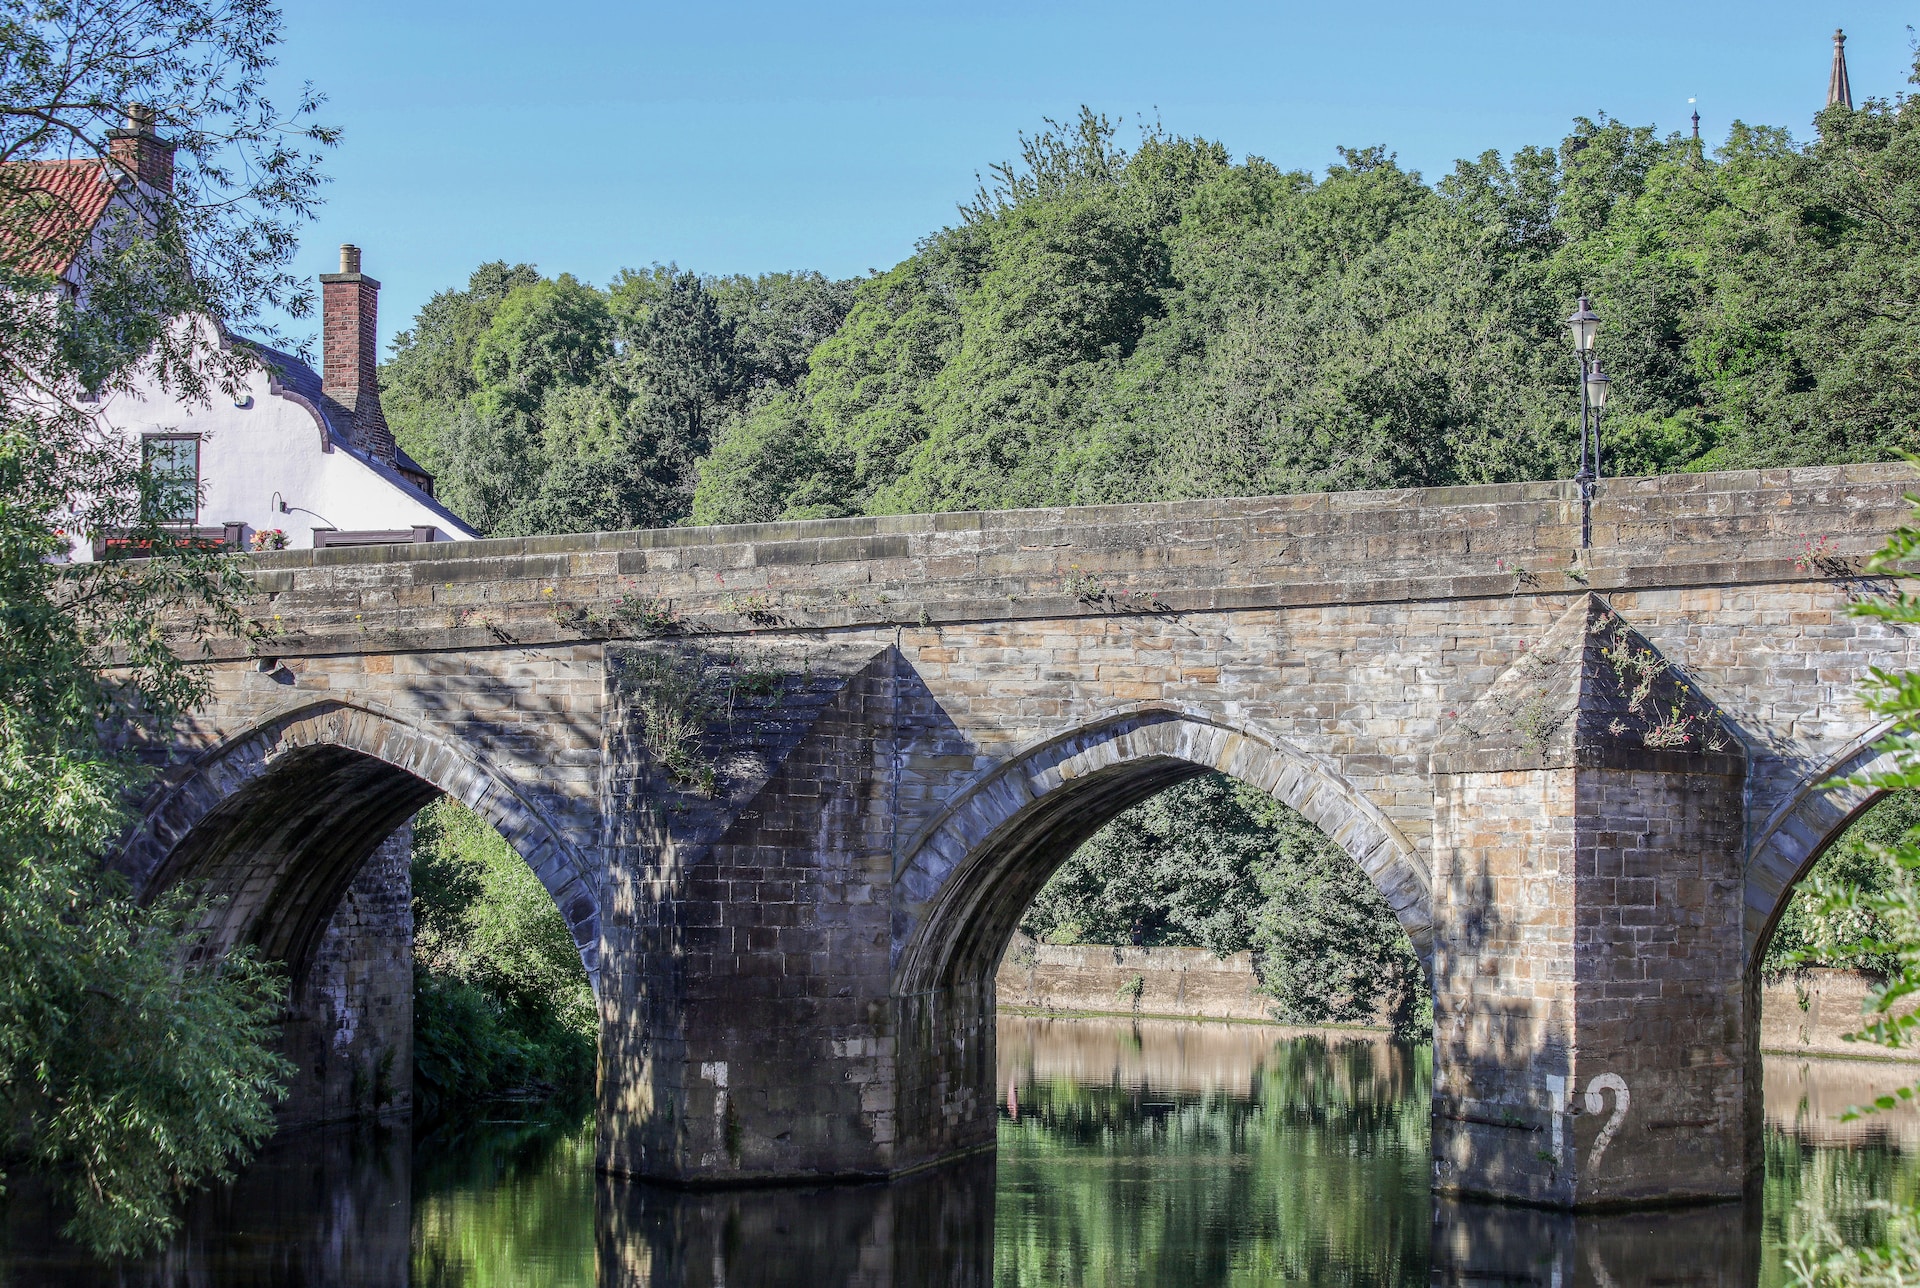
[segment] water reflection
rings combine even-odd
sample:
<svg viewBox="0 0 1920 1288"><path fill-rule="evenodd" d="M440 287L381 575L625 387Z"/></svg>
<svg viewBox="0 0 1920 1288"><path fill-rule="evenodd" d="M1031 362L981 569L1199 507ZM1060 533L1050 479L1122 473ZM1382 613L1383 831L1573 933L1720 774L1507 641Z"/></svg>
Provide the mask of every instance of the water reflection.
<svg viewBox="0 0 1920 1288"><path fill-rule="evenodd" d="M545 1288L585 1288L595 1282L593 1135L588 1106L554 1106L543 1112L498 1113L488 1119L445 1125L420 1141L415 1151L412 1257L413 1283L421 1288L485 1288L489 1285L538 1284Z"/></svg>
<svg viewBox="0 0 1920 1288"><path fill-rule="evenodd" d="M1654 1284L1725 1288L1747 1288L1759 1281L1762 1225L1758 1203L1718 1204L1667 1211L1572 1216L1564 1213L1436 1199L1433 1206L1432 1270L1429 1282L1435 1285L1551 1285L1555 1288L1618 1288Z"/></svg>
<svg viewBox="0 0 1920 1288"><path fill-rule="evenodd" d="M1673 1212L1580 1216L1435 1200L1428 1194L1428 1054L1367 1034L1309 1034L1249 1026L1006 1017L1000 1022L1000 1151L888 1185L691 1193L594 1177L591 1123L582 1113L495 1117L410 1143L405 1130L311 1132L278 1140L238 1183L194 1202L181 1237L160 1257L108 1268L89 1261L47 1234L54 1219L43 1202L17 1195L7 1208L4 1284L282 1286L318 1284L694 1286L1024 1288L1028 1285L1525 1284L1610 1288L1657 1282L1744 1288L1782 1283L1779 1249L1795 1234L1803 1198L1857 1238L1876 1234L1870 1200L1911 1201L1919 1190L1920 1116L1908 1111L1848 1126L1836 1116L1912 1070L1829 1061L1777 1060L1767 1065L1767 1187L1761 1201Z"/></svg>
<svg viewBox="0 0 1920 1288"><path fill-rule="evenodd" d="M1277 1037L1271 1029L1158 1021L1119 1025L1007 1017L1001 1021L1001 1082L1008 1090L1001 1134L995 1283L1008 1287L1045 1284L1261 1284L1282 1282L1396 1285L1426 1281L1429 1055L1370 1035Z"/></svg>
<svg viewBox="0 0 1920 1288"><path fill-rule="evenodd" d="M810 1288L921 1286L929 1288L987 1288L993 1280L995 1165L991 1156L979 1156L885 1185L690 1192L602 1180L599 1190L599 1281L606 1288Z"/></svg>
<svg viewBox="0 0 1920 1288"><path fill-rule="evenodd" d="M105 1266L52 1235L60 1221L42 1195L18 1192L6 1206L6 1282L10 1288L72 1287L158 1288L163 1285L217 1285L221 1288L307 1288L326 1284L407 1284L410 1258L411 1141L405 1128L375 1127L344 1130L308 1130L275 1139L235 1183L206 1192L187 1208L181 1233L159 1256Z"/></svg>

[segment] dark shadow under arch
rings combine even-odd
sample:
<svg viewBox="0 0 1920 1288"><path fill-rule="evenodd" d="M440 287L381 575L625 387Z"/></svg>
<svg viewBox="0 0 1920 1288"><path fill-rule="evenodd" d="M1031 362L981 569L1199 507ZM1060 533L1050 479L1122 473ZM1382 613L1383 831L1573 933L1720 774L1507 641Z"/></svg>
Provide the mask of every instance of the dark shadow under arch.
<svg viewBox="0 0 1920 1288"><path fill-rule="evenodd" d="M204 753L151 801L116 864L144 895L190 882L212 898L211 941L219 951L250 942L301 978L341 896L380 843L443 792L459 800L495 826L538 876L561 911L597 992L599 925L597 886L587 865L552 824L455 740L371 708L323 701L287 713Z"/></svg>

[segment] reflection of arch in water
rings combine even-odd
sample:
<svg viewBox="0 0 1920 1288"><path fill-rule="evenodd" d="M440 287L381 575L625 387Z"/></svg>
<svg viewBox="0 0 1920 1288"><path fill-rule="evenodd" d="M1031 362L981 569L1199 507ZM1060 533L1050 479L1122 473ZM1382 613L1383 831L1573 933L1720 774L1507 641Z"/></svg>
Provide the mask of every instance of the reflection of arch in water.
<svg viewBox="0 0 1920 1288"><path fill-rule="evenodd" d="M1430 880L1426 863L1393 822L1335 772L1297 749L1203 714L1158 709L1119 714L1041 744L1013 758L957 795L952 804L908 846L895 878L911 909L905 935L897 935L896 993L905 997L988 980L1028 905L1059 864L1111 818L1163 789L1212 770L1246 781L1300 812L1352 855L1384 897L1424 960L1430 957L1432 938Z"/></svg>
<svg viewBox="0 0 1920 1288"><path fill-rule="evenodd" d="M1880 772L1894 768L1893 756L1875 749L1891 728L1884 723L1856 737L1830 760L1802 778L1768 819L1748 854L1744 895L1745 944L1752 967L1756 969L1798 883L1846 828L1884 792L1850 785L1828 786L1835 779Z"/></svg>
<svg viewBox="0 0 1920 1288"><path fill-rule="evenodd" d="M222 950L244 943L257 944L265 957L285 961L297 982L344 891L378 845L442 792L461 801L495 827L538 876L558 906L597 988L598 908L588 867L558 829L459 741L367 706L329 701L299 708L210 749L148 807L118 864L140 890L151 893L187 881L211 895L213 940Z"/></svg>

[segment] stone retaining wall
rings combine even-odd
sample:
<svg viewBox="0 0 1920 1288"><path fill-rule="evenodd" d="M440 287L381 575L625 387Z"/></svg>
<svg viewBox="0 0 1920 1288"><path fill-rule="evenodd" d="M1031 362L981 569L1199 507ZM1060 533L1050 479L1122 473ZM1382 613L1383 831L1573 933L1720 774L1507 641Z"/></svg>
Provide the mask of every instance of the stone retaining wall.
<svg viewBox="0 0 1920 1288"><path fill-rule="evenodd" d="M1816 970L1767 981L1763 984L1761 1045L1766 1053L1838 1056L1859 1059L1899 1059L1894 1052L1866 1043L1845 1041L1843 1035L1857 1031L1863 1023L1862 1007L1873 981L1858 972Z"/></svg>
<svg viewBox="0 0 1920 1288"><path fill-rule="evenodd" d="M1096 945L1063 946L1040 944L1022 935L1010 947L996 975L997 1001L1002 1008L1059 1012L1134 1013L1147 1016L1273 1023L1271 999L1260 993L1250 952L1220 958L1203 948L1173 947L1139 948ZM1878 1048L1843 1040L1861 1024L1861 1006L1872 981L1857 972L1815 971L1767 982L1762 993L1762 1046L1766 1053L1859 1058L1898 1058Z"/></svg>
<svg viewBox="0 0 1920 1288"><path fill-rule="evenodd" d="M1002 960L995 980L999 1006L1034 1010L1132 1013L1189 1018L1270 1021L1270 999L1259 993L1251 953L1237 953L1223 959L1202 948L1170 947L1142 948L1084 945L1068 947L1037 943L1019 935Z"/></svg>

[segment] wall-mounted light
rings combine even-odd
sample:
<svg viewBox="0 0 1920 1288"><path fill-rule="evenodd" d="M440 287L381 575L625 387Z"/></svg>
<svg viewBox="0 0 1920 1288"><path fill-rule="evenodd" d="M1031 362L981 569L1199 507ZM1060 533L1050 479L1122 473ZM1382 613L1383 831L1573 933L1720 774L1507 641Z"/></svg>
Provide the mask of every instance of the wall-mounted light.
<svg viewBox="0 0 1920 1288"><path fill-rule="evenodd" d="M276 491L273 495L271 504L276 511L281 514L287 514L295 512L305 513L321 520L322 524L329 527L338 527L333 522L317 512L305 507L291 505L282 494Z"/></svg>

